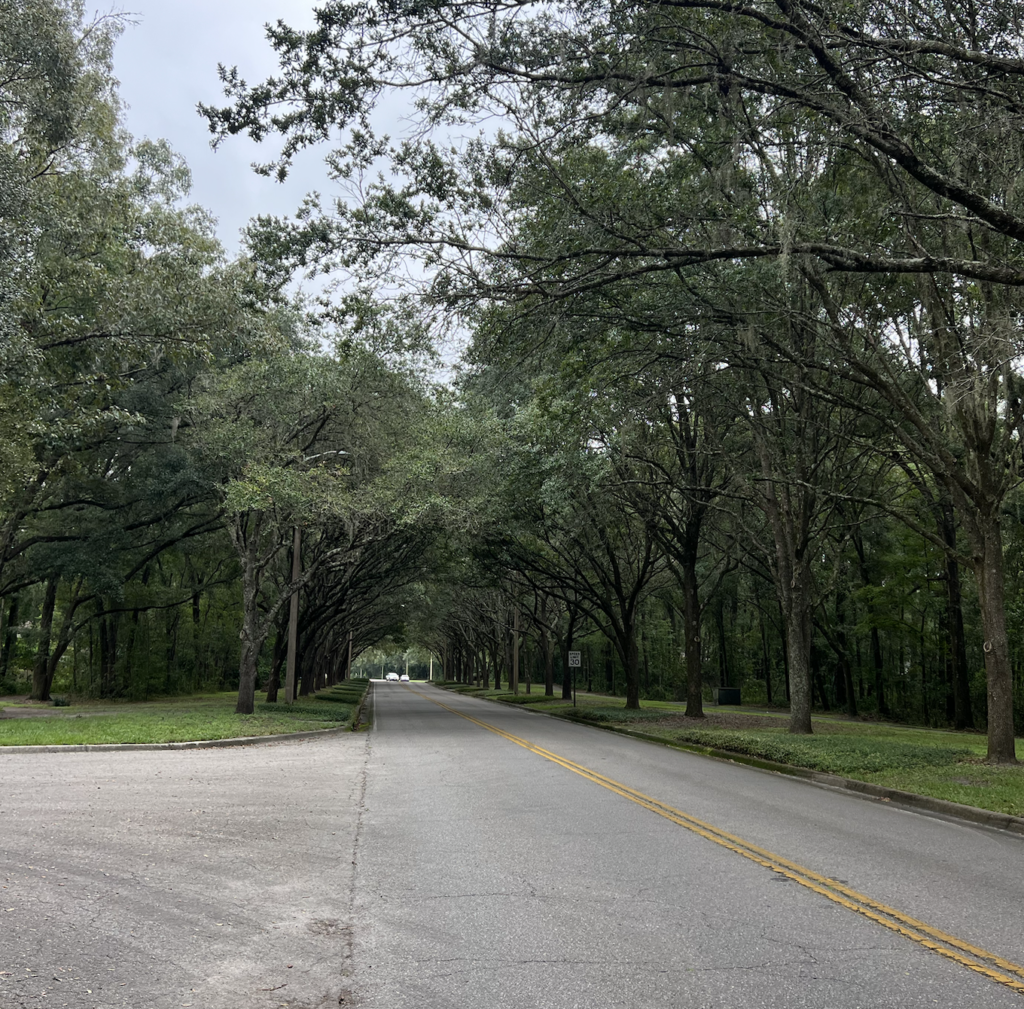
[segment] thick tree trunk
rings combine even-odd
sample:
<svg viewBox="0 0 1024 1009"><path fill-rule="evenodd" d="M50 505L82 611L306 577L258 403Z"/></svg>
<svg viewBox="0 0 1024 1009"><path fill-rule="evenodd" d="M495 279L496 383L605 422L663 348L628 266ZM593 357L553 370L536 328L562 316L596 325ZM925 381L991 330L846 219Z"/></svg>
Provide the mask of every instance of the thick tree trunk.
<svg viewBox="0 0 1024 1009"><path fill-rule="evenodd" d="M19 618L19 596L15 595L10 599L3 635L3 639L0 645L0 679L6 678L9 669L10 657L14 649L17 639L17 633L16 629Z"/></svg>
<svg viewBox="0 0 1024 1009"><path fill-rule="evenodd" d="M258 655L263 643L259 626L254 549L250 547L246 557L242 558L242 582L243 600L242 629L240 633L241 645L239 663L239 689L235 712L241 714L252 714L254 710Z"/></svg>
<svg viewBox="0 0 1024 1009"><path fill-rule="evenodd" d="M701 614L695 556L691 564L688 558L684 559L682 570L684 644L687 679L687 704L685 712L687 717L703 718L701 637L700 632Z"/></svg>
<svg viewBox="0 0 1024 1009"><path fill-rule="evenodd" d="M1016 763L1012 695L1012 675L1005 615L1005 586L1001 532L998 514L977 516L977 545L975 567L984 636L984 651L987 680L988 724L988 761L992 763Z"/></svg>
<svg viewBox="0 0 1024 1009"><path fill-rule="evenodd" d="M544 693L546 697L554 697L554 683L553 676L554 668L552 643L549 631L546 627L542 627L540 633L540 640L544 666L544 678L545 688Z"/></svg>
<svg viewBox="0 0 1024 1009"><path fill-rule="evenodd" d="M785 624L788 657L790 710L789 731L794 734L811 734L812 683L811 652L813 637L809 583L811 576L809 566L803 558L796 558L789 564L780 564L779 592Z"/></svg>
<svg viewBox="0 0 1024 1009"><path fill-rule="evenodd" d="M240 654L239 667L239 691L235 712L239 714L252 714L254 710L258 651L243 637Z"/></svg>
<svg viewBox="0 0 1024 1009"><path fill-rule="evenodd" d="M635 710L640 709L640 672L639 651L635 627L630 626L624 630L624 639L621 645L621 655L625 669L626 677L626 709Z"/></svg>
<svg viewBox="0 0 1024 1009"><path fill-rule="evenodd" d="M50 699L50 677L48 676L52 627L58 584L58 577L51 577L47 582L41 611L37 652L33 671L31 700L45 701Z"/></svg>

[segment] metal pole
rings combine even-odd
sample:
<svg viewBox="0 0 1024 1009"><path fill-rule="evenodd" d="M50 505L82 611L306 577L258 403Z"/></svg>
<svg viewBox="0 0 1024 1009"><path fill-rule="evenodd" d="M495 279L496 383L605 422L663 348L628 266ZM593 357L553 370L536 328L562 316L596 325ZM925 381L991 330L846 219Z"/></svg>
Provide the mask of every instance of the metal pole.
<svg viewBox="0 0 1024 1009"><path fill-rule="evenodd" d="M345 679L352 679L352 651L353 633L350 629L348 636L348 649L346 670Z"/></svg>
<svg viewBox="0 0 1024 1009"><path fill-rule="evenodd" d="M299 592L296 588L291 595L290 607L285 692L285 704L294 703L296 687L296 663L298 616L299 612ZM293 583L297 581L301 573L301 560L300 556L301 540L301 532L299 526L294 527L292 568L291 577Z"/></svg>

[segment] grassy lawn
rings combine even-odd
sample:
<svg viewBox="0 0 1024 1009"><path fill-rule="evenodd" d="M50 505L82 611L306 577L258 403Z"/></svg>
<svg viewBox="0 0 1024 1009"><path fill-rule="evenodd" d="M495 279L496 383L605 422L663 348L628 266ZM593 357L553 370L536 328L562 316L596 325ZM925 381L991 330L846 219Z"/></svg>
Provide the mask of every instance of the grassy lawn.
<svg viewBox="0 0 1024 1009"><path fill-rule="evenodd" d="M232 692L144 702L86 702L58 708L48 707L35 709L46 714L0 718L0 746L175 742L272 735L329 728L350 724L365 687L365 681L352 681L299 700L293 705L257 703L255 714L239 715L233 713L238 694ZM33 709L18 704L19 712Z"/></svg>
<svg viewBox="0 0 1024 1009"><path fill-rule="evenodd" d="M987 746L984 735L847 719L840 715L816 715L813 719L814 736L790 736L787 731L788 713L762 709L707 706L705 720L688 719L683 716L684 705L671 702L644 702L641 711L626 711L621 698L579 693L575 711L570 702L543 697L543 685L527 696L522 690L516 698L506 691L481 691L463 686L454 687L458 692L520 703L543 711L636 730L669 742L708 747L820 771L1017 816L1024 816L1024 765L1014 767L990 766L984 763ZM1024 760L1024 746L1018 745L1018 756Z"/></svg>

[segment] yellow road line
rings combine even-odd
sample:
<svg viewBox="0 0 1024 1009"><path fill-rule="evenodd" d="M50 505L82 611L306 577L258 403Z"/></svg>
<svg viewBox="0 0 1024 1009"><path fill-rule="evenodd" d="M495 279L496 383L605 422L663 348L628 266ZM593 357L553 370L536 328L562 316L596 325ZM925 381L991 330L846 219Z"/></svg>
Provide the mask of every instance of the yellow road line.
<svg viewBox="0 0 1024 1009"><path fill-rule="evenodd" d="M645 794L495 726L449 706L419 691L411 690L415 694L476 725L565 768L709 840L796 882L836 903L873 921L919 944L924 947L1019 993L1024 994L1024 967L957 938L783 857L744 840Z"/></svg>

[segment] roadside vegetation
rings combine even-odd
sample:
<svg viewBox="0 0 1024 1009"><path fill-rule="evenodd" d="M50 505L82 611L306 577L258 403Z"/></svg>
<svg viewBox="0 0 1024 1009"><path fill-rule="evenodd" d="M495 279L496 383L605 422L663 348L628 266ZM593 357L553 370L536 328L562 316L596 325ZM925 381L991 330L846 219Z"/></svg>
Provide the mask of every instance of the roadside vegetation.
<svg viewBox="0 0 1024 1009"><path fill-rule="evenodd" d="M351 680L310 697L297 699L292 705L260 703L252 715L238 715L235 711L236 694L225 692L146 702L89 702L54 708L41 708L22 704L12 709L17 716L0 718L0 746L176 742L273 735L353 726L358 707L368 686L368 680Z"/></svg>

